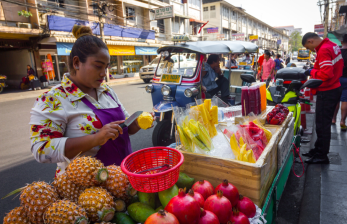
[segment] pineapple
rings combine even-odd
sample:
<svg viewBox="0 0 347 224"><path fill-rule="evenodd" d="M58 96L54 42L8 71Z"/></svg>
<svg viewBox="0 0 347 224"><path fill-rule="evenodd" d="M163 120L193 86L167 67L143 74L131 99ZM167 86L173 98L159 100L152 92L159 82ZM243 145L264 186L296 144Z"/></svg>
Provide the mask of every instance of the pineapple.
<svg viewBox="0 0 347 224"><path fill-rule="evenodd" d="M18 207L12 210L4 217L3 224L30 224L29 220L24 209L24 207Z"/></svg>
<svg viewBox="0 0 347 224"><path fill-rule="evenodd" d="M66 173L69 179L76 184L86 187L90 187L95 186L104 182L108 177L108 173L102 162L92 157L79 157L75 159L67 166L66 171Z"/></svg>
<svg viewBox="0 0 347 224"><path fill-rule="evenodd" d="M145 130L149 128L153 125L153 117L150 113L146 112L143 112L137 119L138 124L140 128Z"/></svg>
<svg viewBox="0 0 347 224"><path fill-rule="evenodd" d="M24 189L21 193L20 198L21 204L24 208L30 221L35 224L39 224L44 223L43 215L49 205L53 203L58 200L58 195L55 191L55 189L48 184L44 182L33 182L33 183L24 188Z"/></svg>
<svg viewBox="0 0 347 224"><path fill-rule="evenodd" d="M85 187L80 186L74 183L68 178L66 173L62 173L64 174L57 176L52 184L55 188L60 198L70 200L76 203L78 202L78 198L80 194L84 191Z"/></svg>
<svg viewBox="0 0 347 224"><path fill-rule="evenodd" d="M104 189L100 187L90 187L92 188L88 188L79 196L78 203L79 205L85 209L90 220L94 222L99 221L104 221L108 222L109 221L113 218L115 211L114 206L115 208L115 206L112 195Z"/></svg>
<svg viewBox="0 0 347 224"><path fill-rule="evenodd" d="M111 165L106 167L108 171L109 175L109 176L105 183L105 188L115 197L122 200L127 201L129 198L127 194L127 190L128 190L130 184L127 175L123 173L120 167L121 166Z"/></svg>
<svg viewBox="0 0 347 224"><path fill-rule="evenodd" d="M72 202L68 200L61 200L51 204L47 209L44 215L44 217L45 223L56 224L60 223L71 224L76 224L74 223L83 224L88 224L87 214L86 213L84 209Z"/></svg>

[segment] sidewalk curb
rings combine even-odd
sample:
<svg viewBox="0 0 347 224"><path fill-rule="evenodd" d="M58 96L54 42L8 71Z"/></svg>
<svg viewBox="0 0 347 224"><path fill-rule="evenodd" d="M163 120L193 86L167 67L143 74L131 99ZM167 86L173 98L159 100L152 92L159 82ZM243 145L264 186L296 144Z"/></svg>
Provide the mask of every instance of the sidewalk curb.
<svg viewBox="0 0 347 224"><path fill-rule="evenodd" d="M7 94L3 95L0 94L0 103L5 102L17 100L32 98L38 97L39 96L45 92L49 91L49 89L40 89L42 90L33 91L29 91L23 90L23 92L17 93L18 94L14 93L12 94L16 95L14 94L18 95L16 96L11 97L12 93ZM110 86L113 86L125 84L138 83L143 82L143 80L139 78L137 79L128 80L117 82L111 82L106 85Z"/></svg>

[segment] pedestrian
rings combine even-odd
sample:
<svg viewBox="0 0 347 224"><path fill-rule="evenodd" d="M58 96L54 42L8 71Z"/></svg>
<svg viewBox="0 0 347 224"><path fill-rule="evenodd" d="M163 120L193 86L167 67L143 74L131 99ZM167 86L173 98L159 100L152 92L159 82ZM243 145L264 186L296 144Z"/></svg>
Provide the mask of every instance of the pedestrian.
<svg viewBox="0 0 347 224"><path fill-rule="evenodd" d="M110 61L109 51L105 43L98 37L94 36L90 27L74 25L73 30L73 34L77 39L72 48L69 60L69 67L70 73L65 74L61 83L39 97L37 99L31 112L30 125L31 150L33 155L38 162L45 163L57 163L56 175L61 175L65 170L69 163L68 161L79 155L96 157L106 166L114 164L119 166L124 158L132 152L129 135L137 133L140 129L136 120L123 130L120 126L129 115L119 100L113 89L103 83Z"/></svg>
<svg viewBox="0 0 347 224"><path fill-rule="evenodd" d="M331 127L335 109L340 99L341 95L340 83L339 79L342 75L344 64L339 46L332 42L328 38L322 39L315 33L306 33L302 39L302 44L305 48L316 52L317 54L316 62L313 68L305 71L305 75L310 76L314 79L321 79L323 82L318 88L314 89L317 93L316 112L316 129L317 139L315 143L315 147L308 152L303 154L305 156L310 157L304 162L317 164L324 163L329 163L328 152L329 154L331 135Z"/></svg>
<svg viewBox="0 0 347 224"><path fill-rule="evenodd" d="M35 79L36 75L34 69L29 65L27 65L27 76L26 76L30 84L30 88L27 90L31 90L35 89L33 87L32 81Z"/></svg>
<svg viewBox="0 0 347 224"><path fill-rule="evenodd" d="M268 87L270 83L270 82L274 76L275 72L275 63L273 59L271 57L271 53L268 51L266 51L264 56L264 60L262 65L261 76L261 80L262 82L266 82L266 87Z"/></svg>
<svg viewBox="0 0 347 224"><path fill-rule="evenodd" d="M291 59L289 58L291 57L290 54L287 54L286 61L285 60L285 65L288 65L289 64Z"/></svg>
<svg viewBox="0 0 347 224"><path fill-rule="evenodd" d="M232 69L237 69L238 67L238 65L236 59L237 55L235 54L231 54L231 58L230 61L228 60L225 67L228 68L230 67Z"/></svg>
<svg viewBox="0 0 347 224"><path fill-rule="evenodd" d="M213 54L208 57L207 62L203 64L202 77L202 85L203 83L202 89L204 93L205 91L206 97L207 98L211 98L215 95L220 91L221 91L221 98L224 102L229 103L228 100L230 94L229 85L229 81L224 77L222 72L219 66L219 56L217 55L213 55Z"/></svg>
<svg viewBox="0 0 347 224"><path fill-rule="evenodd" d="M259 55L258 63L258 67L257 80L258 80L262 79L260 77L262 66L264 59L264 57L265 53L263 53L260 57Z"/></svg>
<svg viewBox="0 0 347 224"><path fill-rule="evenodd" d="M281 55L279 54L277 54L276 57L275 61L274 59L275 65L275 70L277 74L277 71L285 67L283 65L282 63L284 63L282 59L281 60Z"/></svg>
<svg viewBox="0 0 347 224"><path fill-rule="evenodd" d="M340 98L341 104L341 119L340 123L341 131L346 131L347 129L346 123L347 111L347 35L346 33L343 37L343 41L340 43L342 44L341 53L344 61L344 65L342 77L339 78L342 89L341 100ZM340 106L338 102L335 112L333 120L332 121L332 125L336 123L337 112L338 113Z"/></svg>

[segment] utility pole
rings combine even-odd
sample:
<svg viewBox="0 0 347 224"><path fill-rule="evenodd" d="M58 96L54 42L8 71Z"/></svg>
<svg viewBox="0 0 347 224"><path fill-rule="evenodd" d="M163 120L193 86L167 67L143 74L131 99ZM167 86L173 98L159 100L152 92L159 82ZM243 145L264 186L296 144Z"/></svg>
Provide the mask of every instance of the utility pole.
<svg viewBox="0 0 347 224"><path fill-rule="evenodd" d="M104 31L103 15L107 14L106 13L106 7L108 6L106 2L102 1L98 1L97 3L93 3L97 5L98 13L99 22L99 26L101 39L105 44ZM107 69L106 80L107 84L110 80L109 73L109 69Z"/></svg>
<svg viewBox="0 0 347 224"><path fill-rule="evenodd" d="M330 0L325 0L325 4L324 11L325 9L324 22L324 34L323 38L326 38L328 34L328 30L329 14L329 4Z"/></svg>

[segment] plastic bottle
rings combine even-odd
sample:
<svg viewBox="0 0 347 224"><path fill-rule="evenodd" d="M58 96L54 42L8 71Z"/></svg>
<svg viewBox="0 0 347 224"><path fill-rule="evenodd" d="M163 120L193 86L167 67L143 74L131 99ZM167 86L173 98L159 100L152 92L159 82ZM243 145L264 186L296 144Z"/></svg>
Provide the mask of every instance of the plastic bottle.
<svg viewBox="0 0 347 224"><path fill-rule="evenodd" d="M260 85L260 89L261 101L261 112L265 110L266 110L267 103L266 94L266 83L264 82L262 82L258 85Z"/></svg>
<svg viewBox="0 0 347 224"><path fill-rule="evenodd" d="M249 90L248 86L245 86L241 87L241 98L242 112L242 116L246 116L251 112L249 106L249 97L248 90Z"/></svg>
<svg viewBox="0 0 347 224"><path fill-rule="evenodd" d="M255 86L251 86L251 88L250 86L248 90L249 96L249 107L250 109L248 114L247 115L251 112L253 112L256 116L258 113L258 108L256 96L256 88Z"/></svg>

